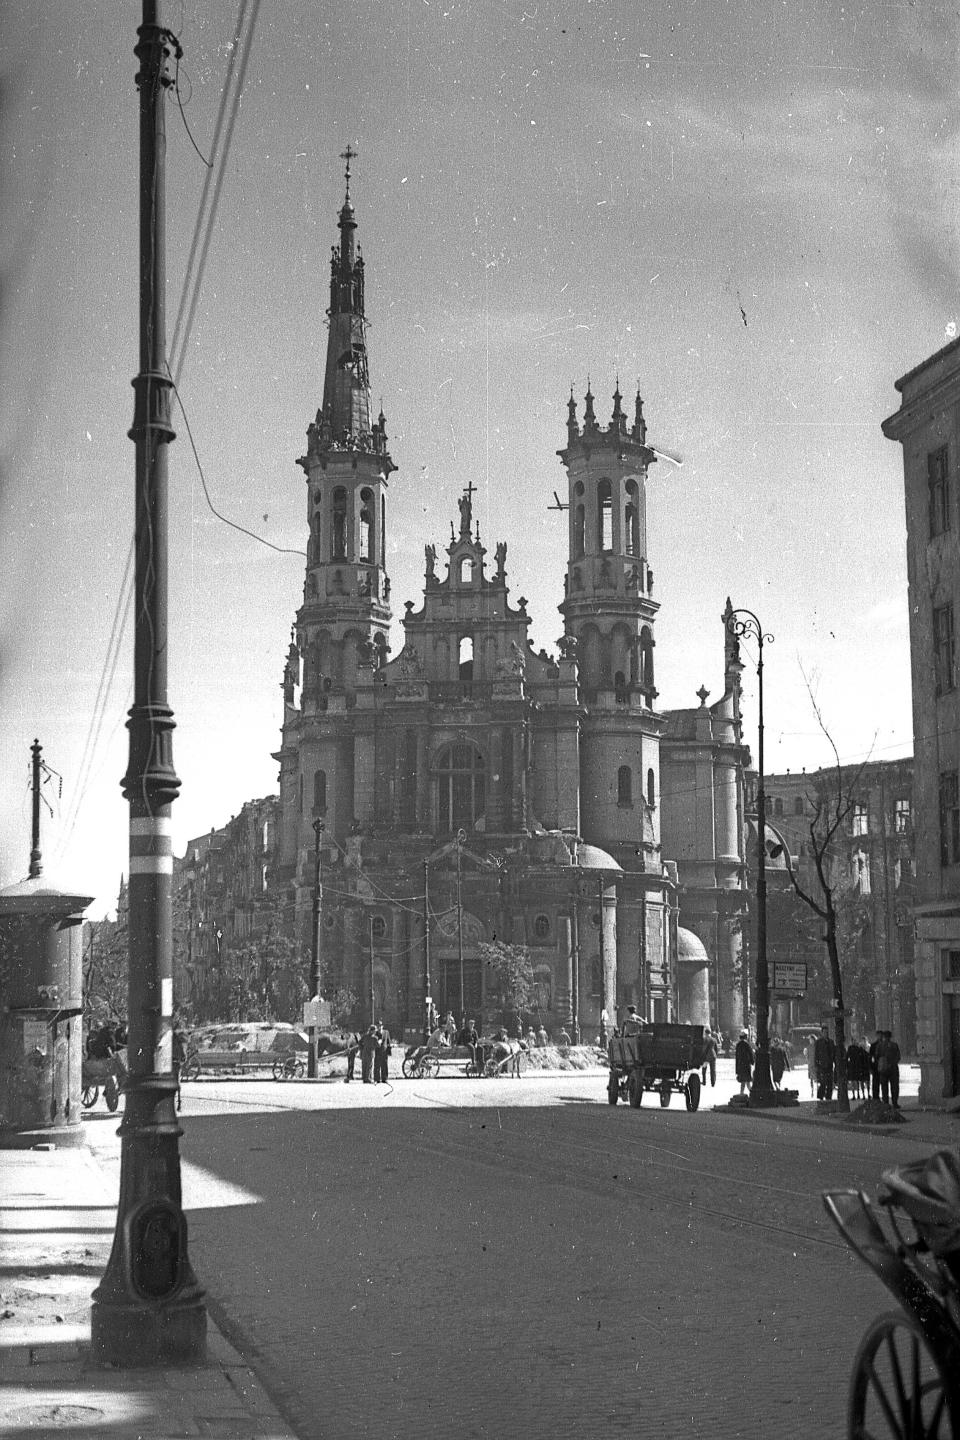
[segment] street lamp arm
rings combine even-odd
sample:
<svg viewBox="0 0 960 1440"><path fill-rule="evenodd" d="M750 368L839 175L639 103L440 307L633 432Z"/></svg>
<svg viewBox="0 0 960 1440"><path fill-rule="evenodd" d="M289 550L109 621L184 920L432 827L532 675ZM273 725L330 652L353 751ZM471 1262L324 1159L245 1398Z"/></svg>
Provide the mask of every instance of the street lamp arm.
<svg viewBox="0 0 960 1440"><path fill-rule="evenodd" d="M775 638L772 633L764 632L761 622L753 611L743 606L730 612L727 619L727 628L729 633L738 639L743 638L749 638L756 639L761 647L765 643L772 643Z"/></svg>

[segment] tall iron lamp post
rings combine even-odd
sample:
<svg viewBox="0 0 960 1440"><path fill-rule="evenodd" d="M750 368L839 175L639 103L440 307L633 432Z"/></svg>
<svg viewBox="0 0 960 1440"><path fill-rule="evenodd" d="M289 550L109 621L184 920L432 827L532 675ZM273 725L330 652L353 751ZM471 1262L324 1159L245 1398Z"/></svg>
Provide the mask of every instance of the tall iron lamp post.
<svg viewBox="0 0 960 1440"><path fill-rule="evenodd" d="M180 788L172 756L173 713L167 702L168 443L173 439L165 335L165 95L174 82L167 65L179 48L175 36L161 25L159 0L144 0L137 44L140 123L140 288L139 371L134 381L135 504L134 697L129 716L129 763L122 785L129 807L128 1077L121 1137L120 1191L113 1247L104 1276L92 1298L91 1349L97 1362L132 1367L199 1362L205 1355L206 1309L188 1257L186 1220L183 1214L172 1049L173 1012L171 808Z"/></svg>
<svg viewBox="0 0 960 1440"><path fill-rule="evenodd" d="M313 823L315 838L315 866L311 944L311 958L309 980L309 1000L312 1005L319 997L320 985L321 935L322 913L322 839L325 829L324 821L317 819ZM309 1029L308 1078L317 1078L318 1020L315 1012Z"/></svg>
<svg viewBox="0 0 960 1440"><path fill-rule="evenodd" d="M728 632L737 639L748 638L756 641L758 649L757 673L758 681L758 772L757 805L758 856L757 873L757 941L756 986L757 1036L754 1074L750 1097L752 1105L761 1106L775 1102L770 1070L769 1047L769 979L766 925L766 844L764 766L763 649L765 642L773 642L772 634L764 632L761 622L754 612L744 607L728 612L727 621Z"/></svg>

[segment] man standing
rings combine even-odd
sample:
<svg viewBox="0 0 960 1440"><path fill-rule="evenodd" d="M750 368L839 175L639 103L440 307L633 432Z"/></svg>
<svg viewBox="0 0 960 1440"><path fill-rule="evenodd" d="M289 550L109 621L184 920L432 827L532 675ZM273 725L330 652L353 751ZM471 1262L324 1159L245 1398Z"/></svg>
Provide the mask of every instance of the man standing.
<svg viewBox="0 0 960 1440"><path fill-rule="evenodd" d="M754 1053L750 1044L748 1030L742 1029L734 1053L736 1078L740 1085L740 1095L747 1094L751 1083L754 1060Z"/></svg>
<svg viewBox="0 0 960 1440"><path fill-rule="evenodd" d="M370 1025L363 1037L360 1045L361 1067L361 1077L363 1083L372 1083L372 1073L377 1044L375 1025Z"/></svg>
<svg viewBox="0 0 960 1440"><path fill-rule="evenodd" d="M708 1069L711 1087L716 1085L716 1067L718 1055L718 1047L716 1039L710 1030L706 1030L702 1055L702 1083L706 1085Z"/></svg>
<svg viewBox="0 0 960 1440"><path fill-rule="evenodd" d="M881 1094L878 1060L879 1052L884 1038L882 1030L877 1029L875 1038L871 1044L868 1052L871 1094L872 1099L879 1099Z"/></svg>
<svg viewBox="0 0 960 1440"><path fill-rule="evenodd" d="M361 1044L361 1038L357 1032L351 1032L347 1037L347 1070L345 1083L350 1083L354 1078L356 1057Z"/></svg>
<svg viewBox="0 0 960 1440"><path fill-rule="evenodd" d="M887 1078L889 1087L890 1102L894 1109L899 1109L899 1099L900 1077L899 1069L901 1057L900 1047L892 1035L892 1031L886 1030L884 1034L885 1042L885 1050L888 1066Z"/></svg>
<svg viewBox="0 0 960 1440"><path fill-rule="evenodd" d="M815 1043L814 1055L817 1081L817 1099L831 1101L833 1094L835 1054L835 1045L829 1034L828 1026L824 1024L821 1028L821 1033Z"/></svg>
<svg viewBox="0 0 960 1440"><path fill-rule="evenodd" d="M388 1059L391 1052L391 1039L389 1031L379 1022L376 1028L376 1043L374 1067L374 1077L375 1083L388 1083Z"/></svg>

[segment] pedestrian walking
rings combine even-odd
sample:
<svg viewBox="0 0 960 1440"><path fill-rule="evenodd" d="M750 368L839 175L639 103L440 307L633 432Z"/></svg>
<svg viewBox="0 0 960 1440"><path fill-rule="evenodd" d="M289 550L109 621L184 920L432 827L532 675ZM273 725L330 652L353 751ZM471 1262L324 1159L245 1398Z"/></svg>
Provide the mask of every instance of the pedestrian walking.
<svg viewBox="0 0 960 1440"><path fill-rule="evenodd" d="M546 1048L549 1044L549 1035L541 1021L537 1033L536 1040L538 1048Z"/></svg>
<svg viewBox="0 0 960 1440"><path fill-rule="evenodd" d="M899 1109L899 1069L901 1054L899 1046L892 1036L892 1032L884 1029L877 1053L877 1065L881 1101Z"/></svg>
<svg viewBox="0 0 960 1440"><path fill-rule="evenodd" d="M872 1099L880 1099L881 1095L878 1062L878 1055L884 1038L882 1029L877 1028L875 1039L871 1043L868 1051L871 1089Z"/></svg>
<svg viewBox="0 0 960 1440"><path fill-rule="evenodd" d="M392 1050L390 1031L379 1022L376 1028L376 1041L374 1059L374 1083L388 1083L388 1063Z"/></svg>
<svg viewBox="0 0 960 1440"><path fill-rule="evenodd" d="M779 1037L775 1036L771 1042L769 1056L770 1071L773 1084L776 1089L780 1088L786 1066L786 1057Z"/></svg>
<svg viewBox="0 0 960 1440"><path fill-rule="evenodd" d="M362 1038L360 1046L361 1070L361 1078L363 1083L372 1083L374 1060L377 1046L376 1025L370 1025Z"/></svg>
<svg viewBox="0 0 960 1440"><path fill-rule="evenodd" d="M811 1098L816 1094L816 1072L815 1043L811 1038L804 1048L804 1057L806 1062Z"/></svg>
<svg viewBox="0 0 960 1440"><path fill-rule="evenodd" d="M347 1037L347 1071L344 1083L350 1083L355 1077L355 1061L361 1045L361 1038L358 1032L351 1032Z"/></svg>
<svg viewBox="0 0 960 1440"><path fill-rule="evenodd" d="M754 1053L749 1041L749 1035L747 1029L742 1029L734 1052L736 1078L740 1085L740 1094L743 1095L747 1093L751 1083L754 1060Z"/></svg>
<svg viewBox="0 0 960 1440"><path fill-rule="evenodd" d="M711 1088L716 1085L716 1069L718 1054L718 1046L716 1038L708 1028L705 1032L704 1045L702 1056L702 1083L706 1085L709 1070Z"/></svg>
<svg viewBox="0 0 960 1440"><path fill-rule="evenodd" d="M836 1057L836 1047L829 1034L828 1026L824 1024L814 1046L817 1087L817 1099L828 1101L832 1099L834 1082L834 1069Z"/></svg>

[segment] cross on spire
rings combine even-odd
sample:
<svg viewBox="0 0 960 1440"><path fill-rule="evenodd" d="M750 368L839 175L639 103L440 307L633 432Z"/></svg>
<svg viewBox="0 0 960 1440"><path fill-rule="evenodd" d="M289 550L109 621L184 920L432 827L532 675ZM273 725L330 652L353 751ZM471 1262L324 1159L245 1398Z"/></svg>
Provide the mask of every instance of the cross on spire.
<svg viewBox="0 0 960 1440"><path fill-rule="evenodd" d="M346 163L345 170L346 194L346 202L350 201L349 200L350 167L352 159L358 157L358 152L349 141L346 150L340 154L340 158L344 159Z"/></svg>

